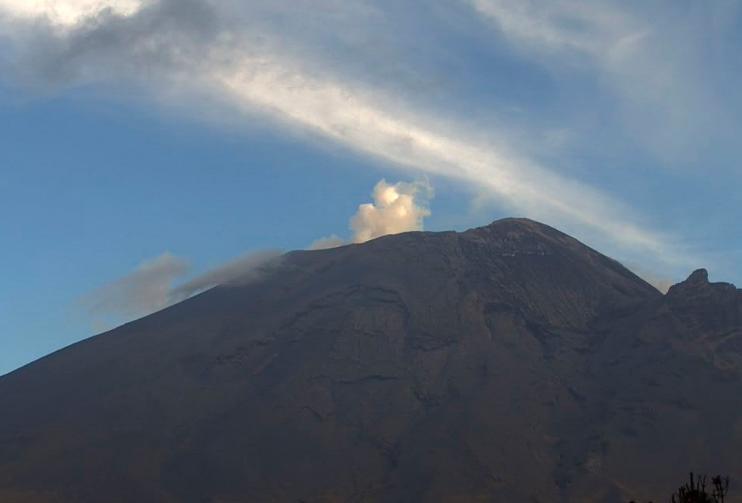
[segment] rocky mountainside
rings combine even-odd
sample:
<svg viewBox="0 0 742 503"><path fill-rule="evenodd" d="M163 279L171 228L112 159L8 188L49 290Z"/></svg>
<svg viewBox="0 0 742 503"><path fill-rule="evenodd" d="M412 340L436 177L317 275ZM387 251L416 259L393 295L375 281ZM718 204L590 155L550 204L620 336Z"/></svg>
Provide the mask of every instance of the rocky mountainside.
<svg viewBox="0 0 742 503"><path fill-rule="evenodd" d="M330 250L292 252L258 280L216 288L163 311L75 345L0 378L0 502L467 502L516 501L521 502L664 500L690 470L727 473L742 482L742 292L729 284L711 284L702 269L663 295L615 261L550 227L525 219L508 219L461 233L406 233Z"/></svg>

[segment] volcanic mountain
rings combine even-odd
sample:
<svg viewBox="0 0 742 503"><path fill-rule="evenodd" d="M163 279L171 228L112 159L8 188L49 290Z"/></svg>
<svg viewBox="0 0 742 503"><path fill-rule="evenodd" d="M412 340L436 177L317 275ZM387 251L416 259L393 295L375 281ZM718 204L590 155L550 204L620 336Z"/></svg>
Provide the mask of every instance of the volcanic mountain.
<svg viewBox="0 0 742 503"><path fill-rule="evenodd" d="M0 378L0 502L45 502L523 502L665 500L689 470L726 473L742 482L742 292L730 284L712 283L701 269L663 295L620 264L553 228L525 219L507 219L464 232L412 232L329 250L291 252L257 278L215 288L155 314L74 345Z"/></svg>

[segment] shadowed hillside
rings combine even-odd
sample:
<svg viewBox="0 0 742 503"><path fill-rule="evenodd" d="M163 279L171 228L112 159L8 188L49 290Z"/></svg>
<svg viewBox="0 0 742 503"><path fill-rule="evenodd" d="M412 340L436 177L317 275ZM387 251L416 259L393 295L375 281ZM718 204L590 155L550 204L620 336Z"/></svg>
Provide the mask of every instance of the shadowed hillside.
<svg viewBox="0 0 742 503"><path fill-rule="evenodd" d="M0 378L0 502L22 502L289 502L662 501L681 475L691 469L742 478L742 292L729 284L710 284L705 270L697 271L664 296L621 265L552 228L529 220L508 219L465 232L407 233L331 250L288 253L279 266L254 282L219 287L170 308L68 348Z"/></svg>

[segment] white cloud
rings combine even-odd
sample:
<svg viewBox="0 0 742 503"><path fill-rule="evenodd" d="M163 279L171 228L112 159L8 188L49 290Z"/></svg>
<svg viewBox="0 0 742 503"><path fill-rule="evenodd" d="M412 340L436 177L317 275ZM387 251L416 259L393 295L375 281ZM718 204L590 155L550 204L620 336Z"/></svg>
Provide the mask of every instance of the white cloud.
<svg viewBox="0 0 742 503"><path fill-rule="evenodd" d="M104 12L108 12L120 16L130 16L136 13L143 5L142 0L0 0L0 12L10 16L23 19L44 19L54 26L71 27L86 19L94 17Z"/></svg>
<svg viewBox="0 0 742 503"><path fill-rule="evenodd" d="M374 188L373 195L374 202L360 205L357 212L351 220L351 227L354 232L354 242L361 243L381 236L423 229L423 219L431 214L427 207L427 201L433 192L429 184L425 182L388 184L385 180L381 180Z"/></svg>
<svg viewBox="0 0 742 503"><path fill-rule="evenodd" d="M427 117L409 112L399 103L389 103L367 91L336 81L314 77L293 69L290 62L265 56L258 58L242 57L210 68L201 73L208 76L206 84L214 86L214 91L249 113L260 111L292 127L303 127L345 145L403 167L412 168L417 171L462 180L487 191L502 204L527 215L559 224L575 224L623 247L653 253L666 252L663 237L632 223L631 211L594 188L552 172L500 145L475 141L476 135L462 125L447 124L443 117Z"/></svg>
<svg viewBox="0 0 742 503"><path fill-rule="evenodd" d="M324 139L411 171L462 181L487 194L504 206L519 213L569 228L640 253L669 255L662 236L638 224L639 219L629 209L597 189L549 170L524 154L509 149L507 133L495 131L491 137L441 115L409 110L401 101L342 75L338 68L319 65L307 57L300 60L277 41L286 34L244 33L240 23L230 24L231 19L239 19L240 5L231 1L220 4L190 0L191 13L177 3L159 1L129 16L124 23L104 23L91 27L71 28L58 54L53 43L40 45L47 58L36 55L28 61L45 61L77 79L101 80L141 78L156 96L180 97L181 106L190 106L195 92L219 101L248 118L263 117L290 130L308 132L316 139ZM584 46L582 37L547 30L545 37L555 43L580 48ZM343 8L330 1L334 10Z"/></svg>

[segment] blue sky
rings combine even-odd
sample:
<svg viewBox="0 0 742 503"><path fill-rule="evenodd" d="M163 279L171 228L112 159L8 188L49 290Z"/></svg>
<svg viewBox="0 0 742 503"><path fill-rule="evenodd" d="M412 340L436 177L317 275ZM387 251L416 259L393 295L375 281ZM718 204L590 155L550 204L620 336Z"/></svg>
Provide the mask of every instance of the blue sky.
<svg viewBox="0 0 742 503"><path fill-rule="evenodd" d="M558 227L619 260L660 286L683 279L695 267L708 267L713 280L742 283L742 211L740 154L742 2L625 2L558 0L337 1L83 0L0 0L0 258L5 266L0 293L0 375L91 334L168 305L179 286L208 287L226 274L255 263L255 251L306 248L323 236L350 242L404 229L463 230L507 215L528 216Z"/></svg>

